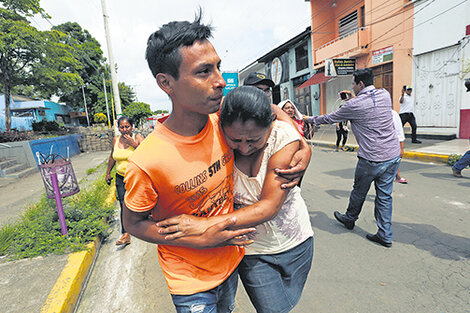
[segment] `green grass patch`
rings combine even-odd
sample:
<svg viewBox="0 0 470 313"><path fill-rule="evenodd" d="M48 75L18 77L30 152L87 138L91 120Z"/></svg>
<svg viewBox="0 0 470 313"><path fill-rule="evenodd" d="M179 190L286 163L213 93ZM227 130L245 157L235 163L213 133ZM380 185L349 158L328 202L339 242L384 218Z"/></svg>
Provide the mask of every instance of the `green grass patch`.
<svg viewBox="0 0 470 313"><path fill-rule="evenodd" d="M44 196L39 202L27 209L16 224L3 226L0 230L0 256L5 256L9 259L29 258L51 254L61 254L85 250L87 244L100 235L107 236L109 227L108 221L115 211L114 203L106 204L105 201L109 194L111 188L105 182L105 175L103 174L92 184L75 195L67 198L62 199L68 232L66 236L62 236L56 206L54 199L48 199Z"/></svg>

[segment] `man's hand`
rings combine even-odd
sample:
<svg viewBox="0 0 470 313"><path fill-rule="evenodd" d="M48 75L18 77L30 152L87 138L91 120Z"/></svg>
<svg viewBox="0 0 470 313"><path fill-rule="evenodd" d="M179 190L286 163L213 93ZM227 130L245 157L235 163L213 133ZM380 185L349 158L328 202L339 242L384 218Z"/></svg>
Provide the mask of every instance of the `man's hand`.
<svg viewBox="0 0 470 313"><path fill-rule="evenodd" d="M191 215L184 214L173 217L158 222L155 224L159 227L164 227L159 230L159 233L164 234L170 234L164 238L167 240L171 240L179 238L186 236L196 236L201 235L211 226L208 222L207 218L196 217Z"/></svg>

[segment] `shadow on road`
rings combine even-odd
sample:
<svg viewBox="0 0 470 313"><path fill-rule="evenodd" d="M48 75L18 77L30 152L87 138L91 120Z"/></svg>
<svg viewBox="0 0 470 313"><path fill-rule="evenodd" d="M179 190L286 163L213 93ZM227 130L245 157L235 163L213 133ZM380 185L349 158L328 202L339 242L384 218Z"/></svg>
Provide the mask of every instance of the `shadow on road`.
<svg viewBox="0 0 470 313"><path fill-rule="evenodd" d="M351 190L344 190L332 189L328 189L330 190L325 190L325 192L335 199L342 199L344 198L348 200L351 192ZM376 201L375 200L375 195L373 194L371 195L367 195L365 201L372 202Z"/></svg>
<svg viewBox="0 0 470 313"><path fill-rule="evenodd" d="M470 258L470 239L463 237L442 232L435 226L426 224L404 223L394 222L393 227L394 237L393 242L399 242L405 244L412 245L419 249L427 251L436 257L448 260L459 260L462 258ZM332 216L331 218L321 211L313 211L309 213L312 226L323 231L336 235L346 233L350 233L359 236L364 239L365 234L369 233L356 225L352 231L348 230L342 225Z"/></svg>

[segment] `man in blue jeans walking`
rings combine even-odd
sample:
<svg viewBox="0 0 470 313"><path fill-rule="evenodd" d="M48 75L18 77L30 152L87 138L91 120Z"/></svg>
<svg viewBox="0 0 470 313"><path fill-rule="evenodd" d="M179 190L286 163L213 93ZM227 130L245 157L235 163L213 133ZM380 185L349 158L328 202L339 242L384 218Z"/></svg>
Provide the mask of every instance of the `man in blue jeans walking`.
<svg viewBox="0 0 470 313"><path fill-rule="evenodd" d="M336 111L326 115L311 117L304 117L305 121L315 124L330 124L346 120L350 120L352 130L359 145L358 154L358 162L356 167L353 190L350 195L349 203L346 213L342 214L335 210L334 217L348 229L352 230L359 215L371 184L374 182L376 192L374 216L377 222L378 230L376 234L367 234L366 238L387 247L392 247L392 230L391 223L393 182L401 159L399 141L393 123L391 95L384 89L376 89L373 84L374 79L372 70L368 68L356 70L353 76L352 86L356 97L349 100Z"/></svg>
<svg viewBox="0 0 470 313"><path fill-rule="evenodd" d="M452 168L452 172L455 177L462 178L463 176L461 173L462 170L466 168L470 165L470 150L468 150L458 161ZM470 142L470 137L469 140Z"/></svg>

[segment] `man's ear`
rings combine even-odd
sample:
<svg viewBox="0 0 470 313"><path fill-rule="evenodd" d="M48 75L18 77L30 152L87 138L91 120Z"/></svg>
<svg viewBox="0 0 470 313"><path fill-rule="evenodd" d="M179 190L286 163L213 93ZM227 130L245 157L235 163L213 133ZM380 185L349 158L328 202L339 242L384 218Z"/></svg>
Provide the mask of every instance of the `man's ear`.
<svg viewBox="0 0 470 313"><path fill-rule="evenodd" d="M171 78L171 75L163 73L158 73L156 76L156 80L158 85L163 91L169 95L171 94L172 90L172 81L174 80L172 76Z"/></svg>

